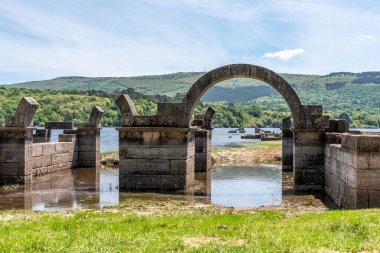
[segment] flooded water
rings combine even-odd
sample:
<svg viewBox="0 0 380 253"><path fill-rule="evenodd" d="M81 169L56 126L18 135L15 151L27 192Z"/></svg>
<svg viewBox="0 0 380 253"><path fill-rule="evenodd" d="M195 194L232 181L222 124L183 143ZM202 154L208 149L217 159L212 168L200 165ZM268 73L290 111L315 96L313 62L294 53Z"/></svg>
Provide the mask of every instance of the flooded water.
<svg viewBox="0 0 380 253"><path fill-rule="evenodd" d="M229 147L235 146L237 147L244 146L244 143L249 142L257 141L259 140L247 139L241 139L241 134L232 134L227 132L230 130L234 130L237 128L215 128L212 132L212 145L215 146L231 146ZM111 151L117 151L119 148L118 131L114 128L109 127L101 128L100 140L101 138L101 143L100 147L102 152ZM56 143L58 140L58 135L64 132L62 130L52 130L51 141ZM262 128L262 130L279 132L281 128ZM246 128L246 134L254 133L254 128Z"/></svg>
<svg viewBox="0 0 380 253"><path fill-rule="evenodd" d="M241 139L242 134L238 134L228 133L228 131L237 129L235 128L215 128L212 132L212 146L219 147L245 147L244 143L259 141L261 140L247 139ZM119 149L118 136L118 131L114 128L106 127L101 130L101 143L100 147L102 152L109 151L116 151ZM58 135L64 131L62 130L52 130L52 134L51 138L53 142L58 142ZM380 132L380 129L350 129L353 130L357 130L371 132ZM281 132L280 128L262 128L262 130L268 131ZM245 134L253 134L255 130L252 128L245 128L246 132Z"/></svg>
<svg viewBox="0 0 380 253"><path fill-rule="evenodd" d="M101 168L103 169L85 168L87 169L79 169L67 170L38 177L36 177L30 185L7 193L3 191L0 195L0 209L25 209L50 211L92 208L99 208L116 205L121 201L125 200L131 197L131 193L119 192L119 182L118 169ZM204 192L203 196L196 196L182 195L187 199L190 197L206 203L212 203L230 207L255 207L263 205L275 205L281 203L281 170L277 167L217 167L211 172L211 192ZM141 193L138 197L145 198L150 198L156 194L149 193ZM179 193L172 196L176 198L180 197ZM164 194L167 198L171 194ZM204 187L204 189L210 189L210 187ZM210 183L205 181L202 184Z"/></svg>
<svg viewBox="0 0 380 253"><path fill-rule="evenodd" d="M247 167L234 167L222 166L213 168L211 175L211 203L229 207L255 207L267 205L280 205L282 197L282 176L281 167L277 166Z"/></svg>

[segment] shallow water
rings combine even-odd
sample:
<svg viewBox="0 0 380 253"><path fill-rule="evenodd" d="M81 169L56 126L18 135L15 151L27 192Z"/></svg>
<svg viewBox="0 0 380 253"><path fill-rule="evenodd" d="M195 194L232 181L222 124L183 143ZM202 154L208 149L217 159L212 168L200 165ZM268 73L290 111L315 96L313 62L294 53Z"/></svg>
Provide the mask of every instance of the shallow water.
<svg viewBox="0 0 380 253"><path fill-rule="evenodd" d="M230 147L234 146L238 147L243 146L245 142L252 142L258 140L246 139L241 139L241 134L234 134L228 133L229 130L233 130L237 128L215 128L212 133L212 146L228 146ZM105 127L101 129L100 140L101 144L100 145L101 152L112 151L117 151L119 148L118 132L115 128ZM58 140L58 135L64 132L62 130L52 130L51 141L56 143ZM263 130L279 132L281 130L278 128L263 128ZM246 128L246 133L254 133L254 128Z"/></svg>
<svg viewBox="0 0 380 253"><path fill-rule="evenodd" d="M217 147L243 147L246 145L243 143L259 141L254 139L241 139L242 134L238 134L228 133L229 130L234 130L237 128L215 128L212 132L212 146ZM105 127L101 129L101 134L100 136L101 140L101 144L100 146L101 152L110 151L116 151L119 149L118 136L118 131L114 128L109 127ZM58 135L64 131L62 130L52 130L52 134L51 138L53 142L58 142ZM350 129L353 130L357 130L371 132L380 132L380 129ZM262 130L268 131L281 132L280 128L262 128ZM255 130L252 128L245 128L246 132L245 134L253 134Z"/></svg>
<svg viewBox="0 0 380 253"><path fill-rule="evenodd" d="M280 166L244 167L235 167L221 166L213 168L211 175L211 202L219 205L231 207L255 207L267 205L280 205L282 196L282 175Z"/></svg>
<svg viewBox="0 0 380 253"><path fill-rule="evenodd" d="M131 197L132 193L119 192L118 169L111 169L105 168L99 169L88 168L84 169L79 169L67 170L38 177L36 177L30 185L8 193L0 192L0 209L27 209L49 211L78 209L91 208L101 208L107 206L117 205L118 203ZM255 207L263 205L275 205L281 203L281 170L277 167L216 167L211 174L211 192L203 192L203 196L187 195L182 195L183 198L189 199L189 197L207 203L212 203L230 207ZM158 197L160 194L146 193L139 193L139 198L147 198ZM181 198L178 192L173 194L161 194L166 197ZM202 184L208 184L204 180ZM204 187L204 189L210 189L210 187ZM134 192L132 196L137 196Z"/></svg>

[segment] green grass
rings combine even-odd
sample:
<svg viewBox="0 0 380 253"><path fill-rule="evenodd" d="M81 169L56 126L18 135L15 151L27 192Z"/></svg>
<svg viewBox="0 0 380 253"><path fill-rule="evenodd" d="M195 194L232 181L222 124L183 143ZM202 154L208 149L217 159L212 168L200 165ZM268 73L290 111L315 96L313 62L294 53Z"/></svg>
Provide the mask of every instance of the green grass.
<svg viewBox="0 0 380 253"><path fill-rule="evenodd" d="M312 213L295 215L288 217L284 213L263 211L250 213L201 214L173 215L139 215L121 208L108 212L84 211L69 213L35 213L27 212L15 215L13 219L3 219L11 213L0 213L0 252L155 252L325 252L338 251L349 252L370 251L377 252L380 248L380 210L342 211L331 211L323 213Z"/></svg>
<svg viewBox="0 0 380 253"><path fill-rule="evenodd" d="M278 150L282 148L282 141L280 140L276 141L264 141L248 142L244 143L244 145L250 148L264 149L269 150Z"/></svg>

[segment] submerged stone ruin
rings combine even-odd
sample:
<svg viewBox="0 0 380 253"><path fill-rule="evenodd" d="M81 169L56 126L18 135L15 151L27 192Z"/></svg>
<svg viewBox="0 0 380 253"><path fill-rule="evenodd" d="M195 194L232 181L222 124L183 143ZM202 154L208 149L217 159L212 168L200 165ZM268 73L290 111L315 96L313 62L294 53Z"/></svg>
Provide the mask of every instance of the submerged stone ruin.
<svg viewBox="0 0 380 253"><path fill-rule="evenodd" d="M75 130L73 122L46 122L45 129L36 129L33 125L33 119L39 104L33 98L25 97L21 99L15 114L5 118L5 127L0 127L0 184L4 184L19 183L28 184L33 176L41 175L61 170L79 167L96 167L100 165L100 121L104 111L98 107L94 107L90 116L88 123ZM51 129L64 129L63 134L59 134L59 141L55 143L50 142Z"/></svg>
<svg viewBox="0 0 380 253"><path fill-rule="evenodd" d="M121 189L128 190L150 191L165 190L171 191L186 190L193 184L196 171L208 174L211 167L211 122L215 111L210 107L204 115L197 115L193 121L193 112L202 95L210 88L216 84L227 79L241 77L257 79L268 84L280 93L290 108L292 118L283 119L282 165L284 171L293 171L293 186L295 192L325 191L338 206L348 208L380 207L380 135L349 132L349 125L343 120L336 120L323 115L322 106L310 105L303 105L294 90L283 78L272 71L262 67L246 64L234 64L218 68L207 73L194 83L181 103L158 103L157 114L152 116L142 116L138 114L132 100L127 94L121 95L116 102L121 112L121 127L117 128L119 135L119 184ZM6 117L5 126L0 128L0 183L25 183L34 175L44 174L63 169L79 167L95 167L100 165L99 144L100 122L103 112L99 107L94 107L88 123L74 130L72 122L47 122L44 129L37 129L32 126L33 118L39 104L31 98L23 98L14 116ZM60 135L58 143L50 143L51 129L64 129L64 133Z"/></svg>

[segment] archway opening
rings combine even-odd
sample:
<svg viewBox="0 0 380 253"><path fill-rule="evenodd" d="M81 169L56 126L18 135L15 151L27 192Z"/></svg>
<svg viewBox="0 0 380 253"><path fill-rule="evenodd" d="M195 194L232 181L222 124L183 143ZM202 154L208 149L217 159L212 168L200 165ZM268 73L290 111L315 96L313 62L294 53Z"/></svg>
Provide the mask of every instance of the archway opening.
<svg viewBox="0 0 380 253"><path fill-rule="evenodd" d="M259 206L265 204L277 204L283 193L289 192L292 187L292 177L290 172L282 176L281 162L284 152L281 139L283 119L289 124L290 117L294 118L294 125L301 128L304 123L304 112L298 97L290 85L283 79L273 72L259 67L250 65L237 66L229 65L209 72L199 79L192 87L183 99L183 106L187 105L188 110L184 114L191 112L192 125L201 128L203 124L199 124L207 108L211 107L216 111L213 120L212 146L208 151L207 141L197 139L197 129L195 135L196 148L195 171L200 171L198 167L206 159L205 149L213 155L213 164L210 176L206 171L206 176L201 172L196 178L206 178L211 196L217 204L244 206ZM253 193L257 197L250 200L245 198ZM265 78L258 78L251 68ZM238 198L234 200L228 199L231 194ZM223 200L223 195L228 198ZM267 72L264 75L261 71Z"/></svg>

